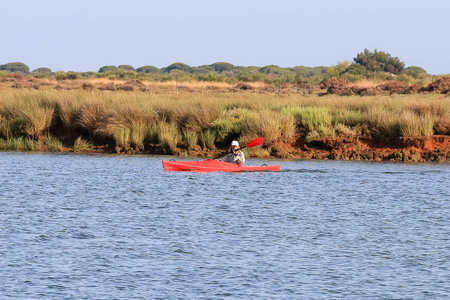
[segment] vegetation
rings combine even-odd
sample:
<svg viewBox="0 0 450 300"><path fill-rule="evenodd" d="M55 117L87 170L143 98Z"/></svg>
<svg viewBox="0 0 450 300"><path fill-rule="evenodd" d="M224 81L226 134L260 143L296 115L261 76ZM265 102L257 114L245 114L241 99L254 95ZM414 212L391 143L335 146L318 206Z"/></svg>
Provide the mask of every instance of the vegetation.
<svg viewBox="0 0 450 300"><path fill-rule="evenodd" d="M158 148L165 153L179 153L177 149L185 150L226 148L234 138L244 144L261 135L267 148L279 141L292 142L300 136L306 137L306 143L332 137L351 138L367 137L380 139L440 134L449 134L450 124L450 103L445 95L431 94L402 96L394 95L358 97L322 96L315 95L303 96L296 94L290 95L241 93L237 94L211 92L200 96L192 93L176 94L158 94L118 91L92 92L79 89L71 90L0 89L0 149L61 151L64 147L73 147L73 151L87 151L109 145L118 152L140 152ZM259 151L258 155L268 154L267 149Z"/></svg>
<svg viewBox="0 0 450 300"><path fill-rule="evenodd" d="M334 66L325 66L309 67L305 66L281 67L276 65L258 66L238 66L225 62L216 62L209 65L191 66L181 62L177 62L162 68L149 65L142 66L135 69L133 66L124 64L119 66L109 65L101 67L97 72L69 72L61 71L54 73L48 68L43 67L30 72L29 67L20 62L9 63L0 65L0 71L31 75L37 78L55 78L59 80L74 80L82 78L101 78L131 80L146 80L158 82L174 81L183 82L199 81L208 82L223 82L234 84L241 82L262 82L279 86L283 84L319 84L330 78L343 78L348 82L355 82L363 79L396 80L392 75L399 76L399 80L413 84L422 83L425 78L430 77L424 69L418 66L410 66L405 68L405 64L397 57L393 57L388 53L376 49L372 51L366 49L362 52L357 54L353 61L346 60ZM0 78L4 75L0 74Z"/></svg>
<svg viewBox="0 0 450 300"><path fill-rule="evenodd" d="M28 74L30 71L29 67L23 63L19 62L11 62L13 63L9 63L1 65L0 66L0 70L3 70L14 73L21 73Z"/></svg>
<svg viewBox="0 0 450 300"><path fill-rule="evenodd" d="M102 150L120 152L170 153L184 155L195 153L199 155L226 148L234 138L244 143L262 135L266 147L246 150L250 154L261 157L272 155L283 157L289 156L278 143L294 145L299 143L319 144L328 139L356 140L357 148L361 149L361 138L382 140L435 135L450 135L450 76L432 76L419 66L406 67L400 59L382 51L365 49L351 61L343 61L328 67L309 67L299 66L286 68L275 65L242 67L225 62L221 62L195 67L178 62L161 69L150 65L135 68L131 65L105 66L94 72L56 72L44 67L29 72L29 67L21 63L8 63L0 66L0 149L24 151L62 151L69 148L76 152Z"/></svg>
<svg viewBox="0 0 450 300"><path fill-rule="evenodd" d="M405 65L398 57L393 57L389 54L383 51L379 51L376 49L372 52L365 48L364 52L358 53L354 61L358 64L373 72L377 72L381 71L390 73L394 74L398 74L404 69Z"/></svg>

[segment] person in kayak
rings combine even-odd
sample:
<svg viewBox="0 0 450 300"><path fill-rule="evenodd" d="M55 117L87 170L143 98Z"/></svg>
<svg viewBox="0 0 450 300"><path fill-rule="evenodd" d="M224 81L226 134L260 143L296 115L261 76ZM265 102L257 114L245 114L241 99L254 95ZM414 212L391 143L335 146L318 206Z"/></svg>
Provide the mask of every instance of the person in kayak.
<svg viewBox="0 0 450 300"><path fill-rule="evenodd" d="M245 162L245 157L244 153L240 150L238 141L232 141L230 149L230 152L227 156L222 159L221 160L221 161L226 162L239 164L243 165Z"/></svg>

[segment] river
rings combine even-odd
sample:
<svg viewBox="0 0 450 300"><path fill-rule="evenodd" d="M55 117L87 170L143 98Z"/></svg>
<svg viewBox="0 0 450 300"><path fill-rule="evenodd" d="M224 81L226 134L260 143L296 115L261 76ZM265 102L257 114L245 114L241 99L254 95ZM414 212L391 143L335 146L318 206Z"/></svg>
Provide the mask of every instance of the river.
<svg viewBox="0 0 450 300"><path fill-rule="evenodd" d="M130 156L0 152L0 299L368 299L448 299L450 295L450 164L416 164L328 161L248 160L248 165L280 164L282 172L224 173L191 173L162 171L161 156Z"/></svg>

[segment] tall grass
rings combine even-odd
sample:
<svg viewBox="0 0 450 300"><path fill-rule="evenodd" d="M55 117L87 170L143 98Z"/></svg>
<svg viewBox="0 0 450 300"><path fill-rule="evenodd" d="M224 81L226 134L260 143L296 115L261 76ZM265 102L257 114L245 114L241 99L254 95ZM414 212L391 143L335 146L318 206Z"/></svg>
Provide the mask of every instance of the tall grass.
<svg viewBox="0 0 450 300"><path fill-rule="evenodd" d="M74 143L74 147L73 148L74 152L83 152L88 150L92 148L92 144L89 142L85 140L81 138L81 136L77 138Z"/></svg>
<svg viewBox="0 0 450 300"><path fill-rule="evenodd" d="M48 133L45 137L45 145L47 146L47 150L51 152L59 152L63 150L63 145L61 141L55 137L49 134Z"/></svg>
<svg viewBox="0 0 450 300"><path fill-rule="evenodd" d="M196 132L187 131L183 131L183 140L188 147L193 147L197 145L198 145L198 136Z"/></svg>
<svg viewBox="0 0 450 300"><path fill-rule="evenodd" d="M113 140L117 146L123 147L134 146L138 148L143 147L146 143L159 144L166 149L174 149L182 140L186 146L200 145L210 148L217 146L226 147L232 139L237 139L244 143L262 135L267 145L277 141L295 138L297 134L311 133L309 138L318 138L326 136L359 136L363 127L365 133L381 137L416 136L433 134L433 123L447 124L450 119L450 102L445 95L371 96L363 97L355 96L343 97L335 96L263 95L223 93L200 95L180 93L180 95L117 91L113 93L103 92L40 90L24 90L0 89L0 136L5 143L13 138L28 138L34 141L36 149L42 149L38 144L39 140L45 141L47 147L50 139L43 138L50 133L55 136L86 135L98 142ZM26 149L32 148L29 141Z"/></svg>
<svg viewBox="0 0 450 300"><path fill-rule="evenodd" d="M200 138L202 146L205 147L210 148L210 149L215 147L215 135L213 131L209 129L201 133L201 138Z"/></svg>
<svg viewBox="0 0 450 300"><path fill-rule="evenodd" d="M158 136L158 140L161 144L164 149L170 150L174 149L177 145L182 139L182 137L176 125L172 123L163 123L165 122L158 124L157 134Z"/></svg>
<svg viewBox="0 0 450 300"><path fill-rule="evenodd" d="M401 113L399 117L399 129L401 135L407 137L424 136L428 136L433 135L434 117L430 114L420 115L408 110Z"/></svg>
<svg viewBox="0 0 450 300"><path fill-rule="evenodd" d="M332 120L332 116L331 116L329 108L325 107L318 107L308 106L304 107L300 106L291 106L285 107L282 111L287 114L293 115L302 126L310 131L315 130L318 126L322 125L326 126L331 124Z"/></svg>

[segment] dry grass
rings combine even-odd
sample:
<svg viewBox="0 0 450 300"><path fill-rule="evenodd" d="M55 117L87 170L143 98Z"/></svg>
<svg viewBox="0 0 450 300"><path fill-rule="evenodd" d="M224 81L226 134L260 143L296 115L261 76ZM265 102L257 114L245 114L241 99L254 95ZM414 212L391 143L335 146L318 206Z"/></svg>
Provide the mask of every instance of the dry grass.
<svg viewBox="0 0 450 300"><path fill-rule="evenodd" d="M176 95L172 93L163 94L119 91L115 92L97 92L79 90L65 91L52 90L0 89L0 137L7 139L20 136L41 139L50 131L50 125L58 126L65 132L80 130L90 134L90 138L101 138L114 139L116 146L141 148L147 143L160 143L166 150L174 149L183 140L187 146L203 145L210 148L227 145L231 139L239 139L243 144L261 135L268 145L281 139L288 140L295 136L297 132L310 132L310 138L336 135L353 136L360 133L355 128L365 125L371 135L383 137L422 135L433 135L433 128L438 122L442 128L450 123L450 99L444 95L412 95L372 96L360 97L281 95L243 93L187 94Z"/></svg>

